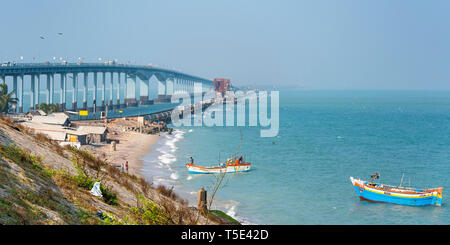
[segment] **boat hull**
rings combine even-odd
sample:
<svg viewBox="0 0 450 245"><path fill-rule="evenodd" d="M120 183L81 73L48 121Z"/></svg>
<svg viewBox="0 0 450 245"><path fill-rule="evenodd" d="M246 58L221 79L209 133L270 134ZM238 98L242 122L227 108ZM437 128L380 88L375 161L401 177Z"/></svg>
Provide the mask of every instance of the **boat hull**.
<svg viewBox="0 0 450 245"><path fill-rule="evenodd" d="M397 192L376 188L366 185L365 181L355 179L351 177L349 177L357 193L361 200L366 200L372 202L386 203L390 203L402 205L417 206L428 206L430 205L441 206L442 202L442 187L429 190L425 192Z"/></svg>
<svg viewBox="0 0 450 245"><path fill-rule="evenodd" d="M225 167L204 167L190 164L186 164L187 167L190 174L209 174L224 173L224 172L228 173L245 172L250 171L251 167L251 163L244 163L246 164L230 165L229 165Z"/></svg>

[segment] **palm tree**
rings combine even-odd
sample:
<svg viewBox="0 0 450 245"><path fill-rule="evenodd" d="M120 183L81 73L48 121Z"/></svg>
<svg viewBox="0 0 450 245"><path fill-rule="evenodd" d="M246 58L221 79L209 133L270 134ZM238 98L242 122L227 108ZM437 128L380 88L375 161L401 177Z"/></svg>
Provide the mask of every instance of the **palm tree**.
<svg viewBox="0 0 450 245"><path fill-rule="evenodd" d="M50 104L42 103L39 105L39 109L40 109L45 112L45 113L50 114L54 112L58 112L60 109L59 110L59 105L57 104Z"/></svg>
<svg viewBox="0 0 450 245"><path fill-rule="evenodd" d="M13 98L13 94L16 92L14 90L9 93L8 92L8 87L6 83L2 83L1 85L0 83L0 113L8 113L10 109L10 104L16 105L19 100L17 98Z"/></svg>

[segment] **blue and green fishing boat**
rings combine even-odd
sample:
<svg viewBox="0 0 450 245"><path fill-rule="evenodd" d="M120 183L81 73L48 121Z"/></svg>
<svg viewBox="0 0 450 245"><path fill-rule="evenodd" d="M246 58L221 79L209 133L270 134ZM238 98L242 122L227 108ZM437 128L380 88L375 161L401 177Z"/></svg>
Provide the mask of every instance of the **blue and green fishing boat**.
<svg viewBox="0 0 450 245"><path fill-rule="evenodd" d="M442 193L443 187L427 189L420 189L407 187L386 185L382 184L374 183L374 180L379 178L379 174L377 173L371 176L371 182L349 177L357 193L361 200L366 200L371 202L384 203L389 203L414 206L426 206L428 205L441 206L442 202Z"/></svg>

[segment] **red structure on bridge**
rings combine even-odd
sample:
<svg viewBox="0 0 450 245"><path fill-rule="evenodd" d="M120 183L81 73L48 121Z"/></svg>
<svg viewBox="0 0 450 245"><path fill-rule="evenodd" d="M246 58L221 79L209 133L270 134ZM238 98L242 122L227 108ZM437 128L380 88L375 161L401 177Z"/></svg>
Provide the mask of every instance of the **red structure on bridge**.
<svg viewBox="0 0 450 245"><path fill-rule="evenodd" d="M222 96L224 95L226 91L228 91L231 86L231 82L230 79L220 78L215 78L214 80L215 90L216 92L220 92L222 95Z"/></svg>

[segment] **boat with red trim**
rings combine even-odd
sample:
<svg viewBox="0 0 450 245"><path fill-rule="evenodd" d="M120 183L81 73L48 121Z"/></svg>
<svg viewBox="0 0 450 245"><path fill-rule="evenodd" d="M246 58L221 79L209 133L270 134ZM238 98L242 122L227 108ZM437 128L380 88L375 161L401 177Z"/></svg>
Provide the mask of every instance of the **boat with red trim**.
<svg viewBox="0 0 450 245"><path fill-rule="evenodd" d="M219 164L219 166L215 167L206 167L195 165L191 159L191 163L186 163L187 168L190 174L209 174L222 173L226 173L245 172L250 171L251 167L251 163L247 162L247 163L242 162L242 156L241 158L229 159L224 163Z"/></svg>
<svg viewBox="0 0 450 245"><path fill-rule="evenodd" d="M442 205L442 195L443 187L424 189L420 189L400 186L396 186L374 183L374 180L379 178L379 173L371 175L371 182L349 177L357 193L361 200L366 200L371 202L386 203L415 206L425 206L429 205L440 206Z"/></svg>

